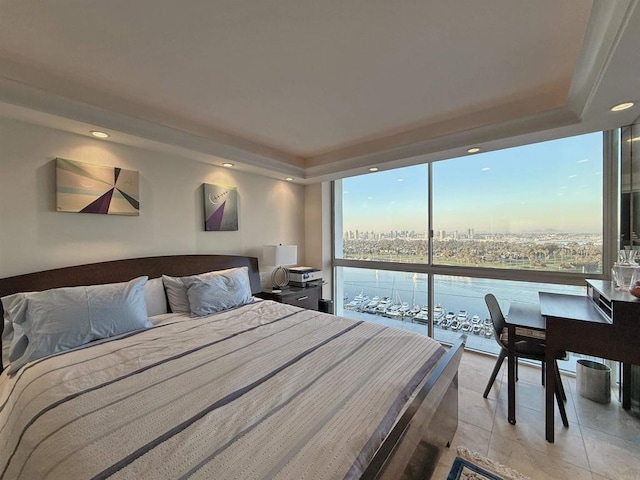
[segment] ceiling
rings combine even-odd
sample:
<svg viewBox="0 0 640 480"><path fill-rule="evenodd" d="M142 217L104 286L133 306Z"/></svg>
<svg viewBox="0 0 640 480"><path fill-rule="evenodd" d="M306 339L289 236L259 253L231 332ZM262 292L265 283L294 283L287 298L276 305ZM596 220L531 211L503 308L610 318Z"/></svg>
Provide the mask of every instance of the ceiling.
<svg viewBox="0 0 640 480"><path fill-rule="evenodd" d="M382 169L463 155L471 145L485 150L631 124L640 116L640 105L616 114L608 110L617 103L640 99L640 0L489 0L421 1L411 0L244 0L132 0L43 2L38 0L0 0L0 115L86 135L94 128L111 133L110 141L173 153L213 164L232 160L237 168L279 178L292 175L299 182L308 183L362 173L372 164Z"/></svg>

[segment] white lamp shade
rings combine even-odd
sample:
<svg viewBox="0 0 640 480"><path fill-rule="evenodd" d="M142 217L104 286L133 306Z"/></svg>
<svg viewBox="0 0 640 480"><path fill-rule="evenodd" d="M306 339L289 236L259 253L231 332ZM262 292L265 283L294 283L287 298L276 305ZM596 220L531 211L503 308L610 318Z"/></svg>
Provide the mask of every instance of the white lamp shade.
<svg viewBox="0 0 640 480"><path fill-rule="evenodd" d="M263 260L265 265L270 266L280 266L293 265L297 264L297 245L265 245L263 248Z"/></svg>

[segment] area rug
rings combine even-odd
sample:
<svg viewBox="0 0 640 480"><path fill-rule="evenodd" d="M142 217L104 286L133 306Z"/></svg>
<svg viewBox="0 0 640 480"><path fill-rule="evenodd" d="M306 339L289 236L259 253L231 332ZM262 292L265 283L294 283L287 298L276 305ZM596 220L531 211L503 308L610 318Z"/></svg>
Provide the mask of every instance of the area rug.
<svg viewBox="0 0 640 480"><path fill-rule="evenodd" d="M449 474L446 480L531 480L530 477L524 475L514 470L495 461L485 457L464 447L457 447L457 454Z"/></svg>

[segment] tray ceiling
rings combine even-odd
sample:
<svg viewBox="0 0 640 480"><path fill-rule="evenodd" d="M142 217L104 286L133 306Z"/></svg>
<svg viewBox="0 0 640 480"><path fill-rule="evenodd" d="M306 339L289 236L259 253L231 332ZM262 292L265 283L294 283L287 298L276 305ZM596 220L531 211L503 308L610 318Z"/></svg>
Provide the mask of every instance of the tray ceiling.
<svg viewBox="0 0 640 480"><path fill-rule="evenodd" d="M370 163L394 165L428 154L448 156L473 143L492 149L542 131L599 129L628 123L638 116L637 108L615 118L607 109L616 102L640 98L639 16L635 1L543 0L532 2L511 0L431 2L269 0L249 1L192 0L188 2L153 0L94 2L46 2L26 0L1 3L0 29L0 113L86 134L84 125L109 130L113 141L172 149L214 163L226 158L258 170L291 173L302 179L315 180L349 174Z"/></svg>

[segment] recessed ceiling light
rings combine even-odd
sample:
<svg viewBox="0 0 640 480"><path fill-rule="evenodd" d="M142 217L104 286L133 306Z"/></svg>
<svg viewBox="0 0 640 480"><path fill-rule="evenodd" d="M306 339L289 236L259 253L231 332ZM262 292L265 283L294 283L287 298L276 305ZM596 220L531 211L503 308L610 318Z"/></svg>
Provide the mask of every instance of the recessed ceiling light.
<svg viewBox="0 0 640 480"><path fill-rule="evenodd" d="M625 110L630 108L634 106L636 102L625 102L616 105L610 108L612 109L609 109L613 112L617 112Z"/></svg>
<svg viewBox="0 0 640 480"><path fill-rule="evenodd" d="M294 178L292 177L286 177L285 180L290 182L294 180Z"/></svg>
<svg viewBox="0 0 640 480"><path fill-rule="evenodd" d="M108 138L109 136L110 135L106 133L101 131L90 131L90 134L95 137L100 138Z"/></svg>
<svg viewBox="0 0 640 480"><path fill-rule="evenodd" d="M369 170L371 172L376 172L380 169L377 167L370 167Z"/></svg>
<svg viewBox="0 0 640 480"><path fill-rule="evenodd" d="M227 167L234 167L234 163L228 162L224 162L223 164L222 162L222 166Z"/></svg>
<svg viewBox="0 0 640 480"><path fill-rule="evenodd" d="M472 147L467 150L467 152L471 154L480 152L481 149L478 147Z"/></svg>

